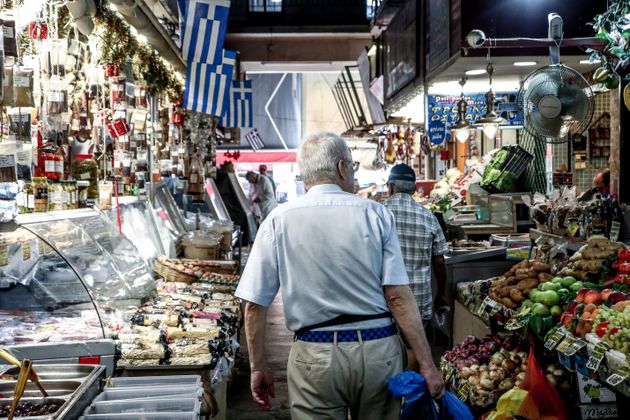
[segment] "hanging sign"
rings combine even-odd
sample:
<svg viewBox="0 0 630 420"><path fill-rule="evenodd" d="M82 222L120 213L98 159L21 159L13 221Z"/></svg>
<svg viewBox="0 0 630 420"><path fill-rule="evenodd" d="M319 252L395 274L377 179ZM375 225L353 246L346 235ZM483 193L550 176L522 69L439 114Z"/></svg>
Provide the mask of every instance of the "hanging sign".
<svg viewBox="0 0 630 420"><path fill-rule="evenodd" d="M457 104L462 97L459 95L427 95L428 104L427 111L429 124L435 121L440 121L444 123L449 131L452 124L457 123ZM508 93L495 93L497 101L495 105L495 111L508 122L502 126L522 126L523 122L519 117L516 92ZM487 108L485 102L485 93L478 93L463 96L467 104L466 121L473 123L485 115Z"/></svg>
<svg viewBox="0 0 630 420"><path fill-rule="evenodd" d="M445 124L441 121L431 121L429 124L429 129L428 136L430 140L433 144L438 145L442 144L446 139L446 128Z"/></svg>

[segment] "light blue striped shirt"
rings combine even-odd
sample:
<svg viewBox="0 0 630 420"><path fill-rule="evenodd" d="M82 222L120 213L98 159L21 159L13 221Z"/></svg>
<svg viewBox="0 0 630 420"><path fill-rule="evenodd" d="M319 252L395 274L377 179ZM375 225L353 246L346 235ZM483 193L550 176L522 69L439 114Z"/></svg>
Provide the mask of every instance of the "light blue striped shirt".
<svg viewBox="0 0 630 420"><path fill-rule="evenodd" d="M236 297L264 306L270 306L281 287L287 329L293 331L331 319L342 314L370 315L389 311L382 287L386 285L409 285L392 213L380 204L342 191L338 185L326 184L312 187L305 196L275 209L261 225L236 293ZM390 325L390 319L379 319L325 329L369 328Z"/></svg>

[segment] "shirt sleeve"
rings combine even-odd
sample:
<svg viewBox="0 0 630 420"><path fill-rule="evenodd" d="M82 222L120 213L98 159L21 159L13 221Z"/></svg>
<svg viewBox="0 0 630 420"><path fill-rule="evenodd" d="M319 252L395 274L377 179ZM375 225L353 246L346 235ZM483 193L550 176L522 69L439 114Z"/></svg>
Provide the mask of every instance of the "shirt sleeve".
<svg viewBox="0 0 630 420"><path fill-rule="evenodd" d="M448 246L444 234L440 225L435 216L432 216L433 221L432 226L433 224L433 240L432 249L433 255L445 255L448 251Z"/></svg>
<svg viewBox="0 0 630 420"><path fill-rule="evenodd" d="M393 285L409 285L409 280L404 263L401 249L394 221L394 217L390 210L383 207L383 217L384 221L383 238L383 253L382 286Z"/></svg>
<svg viewBox="0 0 630 420"><path fill-rule="evenodd" d="M236 291L235 296L244 300L263 306L267 307L271 305L279 289L279 276L276 252L276 246L273 231L273 219L266 219L261 225Z"/></svg>

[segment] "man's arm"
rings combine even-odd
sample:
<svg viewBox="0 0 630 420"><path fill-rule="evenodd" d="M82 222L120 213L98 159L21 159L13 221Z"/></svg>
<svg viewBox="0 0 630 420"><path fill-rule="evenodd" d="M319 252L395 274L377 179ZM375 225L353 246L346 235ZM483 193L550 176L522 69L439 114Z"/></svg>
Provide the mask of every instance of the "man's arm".
<svg viewBox="0 0 630 420"><path fill-rule="evenodd" d="M271 403L270 398L275 398L275 394L273 382L273 376L271 370L267 367L265 359L265 334L267 314L267 308L263 306L250 302L246 302L245 309L245 326L250 364L251 374L250 386L253 398L264 410L271 410Z"/></svg>
<svg viewBox="0 0 630 420"><path fill-rule="evenodd" d="M439 371L433 362L431 350L426 338L418 308L410 286L384 286L385 297L389 308L399 328L404 335L420 365L420 373L425 377L430 394L434 398L441 398L444 392L444 382Z"/></svg>

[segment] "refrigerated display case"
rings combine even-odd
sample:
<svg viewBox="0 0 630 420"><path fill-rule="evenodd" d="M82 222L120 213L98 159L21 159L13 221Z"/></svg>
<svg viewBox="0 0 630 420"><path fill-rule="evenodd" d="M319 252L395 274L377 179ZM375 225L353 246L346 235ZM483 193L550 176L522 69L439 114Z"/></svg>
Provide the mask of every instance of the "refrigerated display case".
<svg viewBox="0 0 630 420"><path fill-rule="evenodd" d="M21 358L27 357L39 362L59 363L60 358L65 361L79 360L83 357L100 358L99 362L108 366L108 373L113 368L114 342L108 339L107 326L115 323L116 310L137 304L155 292L155 282L152 272L136 248L101 211L89 209L20 215L14 222L0 225L0 346L8 346L13 353Z"/></svg>

